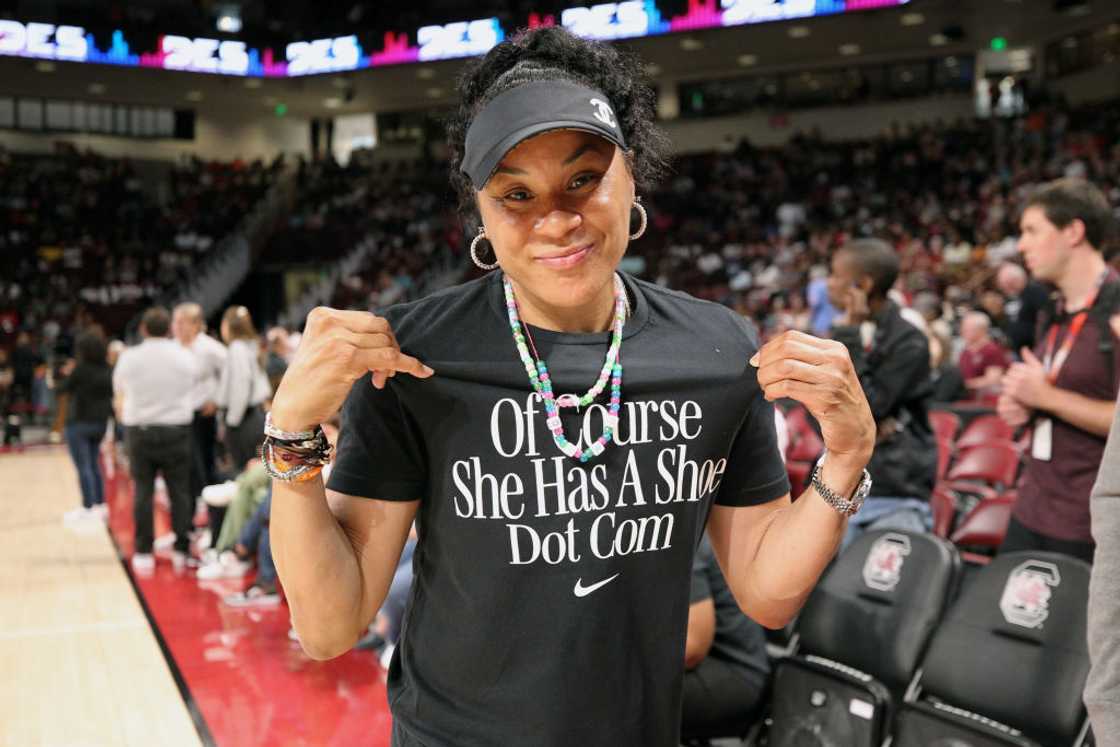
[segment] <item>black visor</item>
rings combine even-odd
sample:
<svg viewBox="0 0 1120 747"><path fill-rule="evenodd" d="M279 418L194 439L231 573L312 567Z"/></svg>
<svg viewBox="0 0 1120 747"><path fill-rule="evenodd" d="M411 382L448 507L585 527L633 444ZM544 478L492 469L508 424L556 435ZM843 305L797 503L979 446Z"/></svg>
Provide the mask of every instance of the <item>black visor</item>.
<svg viewBox="0 0 1120 747"><path fill-rule="evenodd" d="M588 87L565 81L542 81L522 84L497 96L482 109L473 120L466 135L462 170L470 179L476 189L482 189L506 153L523 140L546 131L562 129L575 129L597 134L625 149L625 141L615 113L606 96Z"/></svg>

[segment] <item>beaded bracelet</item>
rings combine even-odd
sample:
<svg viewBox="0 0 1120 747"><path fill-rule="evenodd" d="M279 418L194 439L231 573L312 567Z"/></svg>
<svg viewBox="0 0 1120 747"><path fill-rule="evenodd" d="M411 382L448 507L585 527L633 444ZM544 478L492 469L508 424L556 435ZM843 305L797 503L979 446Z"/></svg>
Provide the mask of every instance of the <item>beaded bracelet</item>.
<svg viewBox="0 0 1120 747"><path fill-rule="evenodd" d="M321 456L301 456L289 452L278 455L276 446L267 437L261 448L261 459L266 472L272 478L287 482L304 482L312 479L321 473L325 464L329 462L330 456L329 451Z"/></svg>

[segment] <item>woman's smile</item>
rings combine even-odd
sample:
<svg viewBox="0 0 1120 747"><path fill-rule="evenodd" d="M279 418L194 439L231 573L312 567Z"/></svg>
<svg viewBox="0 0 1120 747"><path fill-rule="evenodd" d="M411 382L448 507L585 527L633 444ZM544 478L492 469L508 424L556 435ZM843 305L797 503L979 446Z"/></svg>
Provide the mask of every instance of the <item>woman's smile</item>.
<svg viewBox="0 0 1120 747"><path fill-rule="evenodd" d="M590 243L580 246L576 246L553 253L536 257L537 262L553 269L564 270L575 267L580 264L592 254L595 248L595 243Z"/></svg>

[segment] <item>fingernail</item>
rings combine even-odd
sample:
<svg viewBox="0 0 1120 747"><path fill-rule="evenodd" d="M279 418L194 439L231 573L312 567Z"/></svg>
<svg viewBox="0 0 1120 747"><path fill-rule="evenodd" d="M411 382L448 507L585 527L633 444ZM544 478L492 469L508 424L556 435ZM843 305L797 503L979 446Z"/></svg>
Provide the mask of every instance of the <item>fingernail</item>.
<svg viewBox="0 0 1120 747"><path fill-rule="evenodd" d="M426 365L424 365L423 369L426 376L430 376L434 375L435 371L430 367Z"/></svg>
<svg viewBox="0 0 1120 747"><path fill-rule="evenodd" d="M759 365L759 361L760 355L756 352L749 361L750 365L757 368Z"/></svg>

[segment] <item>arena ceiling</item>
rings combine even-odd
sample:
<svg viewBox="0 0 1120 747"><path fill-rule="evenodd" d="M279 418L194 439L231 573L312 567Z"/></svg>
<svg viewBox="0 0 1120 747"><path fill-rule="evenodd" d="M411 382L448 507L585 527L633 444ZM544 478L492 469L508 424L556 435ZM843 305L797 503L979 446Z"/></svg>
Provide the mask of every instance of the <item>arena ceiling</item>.
<svg viewBox="0 0 1120 747"><path fill-rule="evenodd" d="M987 48L991 37L1005 37L1012 48L1054 40L1085 29L1120 21L1120 9L1113 0L1072 3L1062 0L915 0L905 7L814 19L667 35L622 42L645 58L656 82L692 80L973 52ZM237 108L264 113L283 103L292 116L321 116L351 112L411 110L448 105L454 98L454 78L462 63L455 60L286 79L243 79L238 77L59 62L47 65L23 58L0 58L0 94L37 95L208 110ZM243 4L246 24L258 29L256 6L282 8L289 13L277 36L306 30L308 35L346 33L348 16L356 6L365 8L355 25L375 26L387 9L408 6L395 0L374 11L378 3L290 0L252 0ZM101 11L93 20L108 25L148 19L152 25L197 23L199 8L209 13L218 2L178 0L136 0L126 3L51 2L51 20L97 27L88 17L94 5ZM403 13L395 28L413 28L435 16L450 21L478 16L485 4L457 1L427 4L424 18ZM0 0L0 13L25 20L44 17L34 12L41 0ZM501 3L503 13L527 18L528 8L547 10L573 3ZM188 34L213 32L175 26L171 31ZM320 10L314 23L304 21L314 7ZM70 9L86 15L72 19Z"/></svg>

